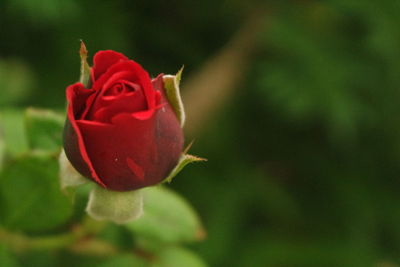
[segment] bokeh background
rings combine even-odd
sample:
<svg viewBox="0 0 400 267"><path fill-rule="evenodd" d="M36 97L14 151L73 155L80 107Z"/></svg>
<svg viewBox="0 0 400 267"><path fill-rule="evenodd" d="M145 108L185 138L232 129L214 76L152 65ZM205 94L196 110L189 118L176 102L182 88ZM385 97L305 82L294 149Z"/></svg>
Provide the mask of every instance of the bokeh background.
<svg viewBox="0 0 400 267"><path fill-rule="evenodd" d="M63 111L65 104L65 87L79 78L79 39L84 40L91 55L99 50L112 49L123 53L139 62L154 76L161 72L174 74L184 64L182 91L187 111L187 142L195 140L191 152L208 159L207 163L192 164L183 171L170 186L186 197L200 214L207 231L206 240L189 245L211 266L399 266L400 262L400 27L400 0L328 0L324 1L302 0L273 1L265 0L140 1L122 0L108 1L0 0L0 110L14 110L32 106Z"/></svg>

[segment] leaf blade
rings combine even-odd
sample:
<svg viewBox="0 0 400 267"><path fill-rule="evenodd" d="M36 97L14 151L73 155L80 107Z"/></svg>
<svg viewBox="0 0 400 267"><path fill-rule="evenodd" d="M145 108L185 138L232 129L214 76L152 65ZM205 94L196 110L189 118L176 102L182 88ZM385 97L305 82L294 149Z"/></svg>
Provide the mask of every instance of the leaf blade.
<svg viewBox="0 0 400 267"><path fill-rule="evenodd" d="M157 186L155 187L147 188L143 189L144 201L143 213L142 217L126 225L126 226L135 236L139 236L156 243L170 243L189 242L201 240L205 237L205 232L197 214L191 205L182 197L173 191L162 186Z"/></svg>

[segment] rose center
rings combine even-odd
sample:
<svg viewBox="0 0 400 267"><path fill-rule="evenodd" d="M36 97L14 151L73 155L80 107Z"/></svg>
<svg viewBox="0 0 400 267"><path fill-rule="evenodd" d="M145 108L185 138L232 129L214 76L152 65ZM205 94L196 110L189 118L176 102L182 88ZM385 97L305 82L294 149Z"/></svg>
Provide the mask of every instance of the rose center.
<svg viewBox="0 0 400 267"><path fill-rule="evenodd" d="M114 84L110 87L105 90L103 94L103 98L115 97L121 95L130 95L137 91L141 90L141 86L137 84L132 82L126 81L118 81L118 82Z"/></svg>

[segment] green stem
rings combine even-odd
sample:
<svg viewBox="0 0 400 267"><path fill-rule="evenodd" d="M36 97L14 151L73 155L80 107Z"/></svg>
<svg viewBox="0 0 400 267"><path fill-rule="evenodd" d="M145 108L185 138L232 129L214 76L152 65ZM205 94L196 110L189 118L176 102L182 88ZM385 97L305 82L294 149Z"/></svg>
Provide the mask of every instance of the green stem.
<svg viewBox="0 0 400 267"><path fill-rule="evenodd" d="M135 250L123 250L103 240L95 238L93 237L97 234L106 226L106 222L95 221L88 216L83 219L82 224L74 228L71 232L43 237L30 237L20 233L12 232L1 227L0 228L0 243L4 244L17 253L20 253L26 251L44 251L65 249L74 253L102 257L111 256L120 253L135 253L137 256L147 260L154 260L155 256L150 253L139 249Z"/></svg>
<svg viewBox="0 0 400 267"><path fill-rule="evenodd" d="M90 238L100 232L106 226L105 222L96 221L87 216L83 220L82 224L74 228L71 232L42 237L30 237L20 233L10 231L1 227L0 228L0 243L5 244L15 251L18 252L29 250L54 250L66 248L74 249L79 242L81 248L85 244L92 246L93 242L80 242L81 240ZM84 246L81 250L85 251Z"/></svg>
<svg viewBox="0 0 400 267"><path fill-rule="evenodd" d="M54 236L44 237L32 238L27 240L28 247L32 249L33 250L49 250L60 249L68 246L72 244L78 240L78 237L73 234L62 234Z"/></svg>
<svg viewBox="0 0 400 267"><path fill-rule="evenodd" d="M29 237L20 233L11 232L3 228L0 228L0 242L5 244L10 247L16 251L33 250L44 250L59 249L67 246L71 244L77 240L80 237L74 233L67 233L44 237Z"/></svg>

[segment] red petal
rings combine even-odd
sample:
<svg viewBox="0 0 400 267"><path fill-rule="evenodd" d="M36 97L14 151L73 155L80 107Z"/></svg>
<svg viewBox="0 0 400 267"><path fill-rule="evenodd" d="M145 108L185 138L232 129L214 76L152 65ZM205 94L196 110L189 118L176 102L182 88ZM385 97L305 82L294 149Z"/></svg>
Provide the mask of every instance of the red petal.
<svg viewBox="0 0 400 267"><path fill-rule="evenodd" d="M86 107L86 102L89 97L94 93L96 93L92 90L88 89L85 88L83 84L78 82L67 87L66 92L66 96L68 103L72 104L72 108L74 116L77 117L84 112L84 111Z"/></svg>
<svg viewBox="0 0 400 267"><path fill-rule="evenodd" d="M102 100L101 98L97 100L96 105L99 104L102 108L97 109L92 117L88 117L88 119L103 122L109 123L113 117L117 114L126 113L133 113L133 112L146 110L147 106L145 98L142 91L137 91L132 94L132 93L128 95L124 94L119 96L115 99L107 101L108 100Z"/></svg>
<svg viewBox="0 0 400 267"><path fill-rule="evenodd" d="M68 87L66 92L67 94L68 105L67 112L67 121L64 133L64 148L68 158L76 169L84 175L92 178L101 185L105 186L98 177L87 154L86 147L80 130L76 122L76 118L85 108L86 100L96 91L87 89L79 82Z"/></svg>
<svg viewBox="0 0 400 267"><path fill-rule="evenodd" d="M155 78L151 80L153 88L156 90L156 104L157 106L161 106L165 104L165 103L169 103L166 98L165 95L165 91L163 78L164 74L161 73Z"/></svg>
<svg viewBox="0 0 400 267"><path fill-rule="evenodd" d="M155 91L152 85L151 80L147 72L137 63L133 61L129 60L130 61L122 61L111 66L99 79L95 81L93 85L93 89L98 90L105 90L104 85L109 83L110 78L115 82L118 75L113 76L120 72L124 72L122 78L131 82L139 84L142 88L147 101L148 107L150 109L155 107ZM126 74L125 72L130 72L130 74Z"/></svg>
<svg viewBox="0 0 400 267"><path fill-rule="evenodd" d="M141 120L147 120L153 116L155 110L145 110L147 111L142 111L133 113L130 115L136 119Z"/></svg>
<svg viewBox="0 0 400 267"><path fill-rule="evenodd" d="M108 68L120 61L128 60L128 58L122 54L111 50L107 50L103 51L100 51L95 54L93 60L94 64L92 70L92 81L96 81L102 74L106 72Z"/></svg>
<svg viewBox="0 0 400 267"><path fill-rule="evenodd" d="M171 109L166 109L163 111L159 110L147 120L139 120L135 118L130 114L120 114L113 119L113 124L106 127L101 127L82 121L77 122L83 134L83 139L88 151L88 155L101 181L110 189L120 191L125 191L132 190L147 186L156 184L163 180L175 166L180 156L183 145L183 134L175 115Z"/></svg>
<svg viewBox="0 0 400 267"><path fill-rule="evenodd" d="M127 116L120 124L109 127L100 128L84 121L78 121L79 126L84 134L84 140L88 149L88 153L101 180L109 189L121 191L131 190L136 188L146 186L143 182L143 177L138 177L127 164L128 157L137 165L141 166L148 161L152 154L153 147L152 142L154 134L148 132L152 127L151 125L153 121L148 121L136 123L131 120L126 120ZM142 166L143 176L147 174ZM143 133L145 130L146 134Z"/></svg>
<svg viewBox="0 0 400 267"><path fill-rule="evenodd" d="M132 159L128 157L126 160L127 165L131 170L134 174L136 176L140 179L143 180L144 178L144 174L145 174L142 168Z"/></svg>
<svg viewBox="0 0 400 267"><path fill-rule="evenodd" d="M163 78L164 74L160 73L162 74L159 74L156 78L152 79L151 83L152 83L153 88L158 91L164 91L164 87Z"/></svg>

